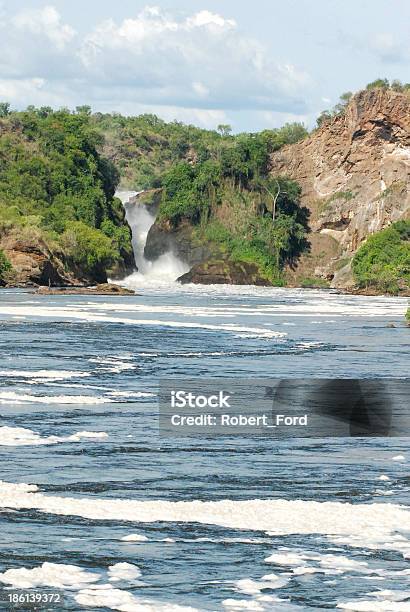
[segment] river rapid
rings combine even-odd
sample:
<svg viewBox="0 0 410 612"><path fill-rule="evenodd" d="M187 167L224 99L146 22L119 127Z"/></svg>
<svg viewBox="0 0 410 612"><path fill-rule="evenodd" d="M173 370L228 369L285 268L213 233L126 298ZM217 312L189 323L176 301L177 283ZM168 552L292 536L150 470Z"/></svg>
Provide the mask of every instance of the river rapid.
<svg viewBox="0 0 410 612"><path fill-rule="evenodd" d="M0 583L3 588L33 588L63 594L62 603L40 609L150 611L208 610L232 612L242 610L409 610L410 576L409 447L406 438L306 439L273 440L268 437L228 436L169 439L159 438L157 398L159 378L250 377L405 377L408 373L408 331L402 322L407 301L399 298L346 296L327 291L245 287L199 287L162 283L138 285L139 277L128 280L141 295L120 297L42 296L19 290L0 290L0 337L2 360L0 368L0 520L1 526Z"/></svg>

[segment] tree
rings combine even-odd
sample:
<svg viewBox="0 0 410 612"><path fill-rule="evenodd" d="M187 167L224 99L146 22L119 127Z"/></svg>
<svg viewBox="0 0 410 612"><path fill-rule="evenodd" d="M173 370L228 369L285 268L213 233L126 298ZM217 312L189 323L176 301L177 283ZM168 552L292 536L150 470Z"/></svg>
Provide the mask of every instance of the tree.
<svg viewBox="0 0 410 612"><path fill-rule="evenodd" d="M0 118L3 118L9 115L10 113L10 104L7 102L0 102Z"/></svg>
<svg viewBox="0 0 410 612"><path fill-rule="evenodd" d="M232 131L232 127L228 124L219 124L217 127L217 131L222 135L220 136L226 137L230 135Z"/></svg>
<svg viewBox="0 0 410 612"><path fill-rule="evenodd" d="M319 116L316 120L317 127L320 127L331 120L332 118L332 114L330 111L326 110L321 112Z"/></svg>
<svg viewBox="0 0 410 612"><path fill-rule="evenodd" d="M379 78L367 84L366 89L368 90L380 88L384 89L388 89L390 86L389 80L385 78L383 79Z"/></svg>
<svg viewBox="0 0 410 612"><path fill-rule="evenodd" d="M92 110L90 106L88 105L79 105L81 106L76 106L76 110L77 114L89 116L92 114Z"/></svg>
<svg viewBox="0 0 410 612"><path fill-rule="evenodd" d="M356 281L360 287L374 287L390 293L397 293L400 288L410 287L410 221L401 220L385 229L370 236L364 244L359 248L352 261L352 268Z"/></svg>
<svg viewBox="0 0 410 612"><path fill-rule="evenodd" d="M334 106L333 110L333 114L339 114L344 112L346 107L353 95L352 92L348 91L350 92L346 92L339 97L339 102Z"/></svg>
<svg viewBox="0 0 410 612"><path fill-rule="evenodd" d="M11 272L12 268L11 264L5 254L3 250L0 249L0 285L4 284L6 280L9 273Z"/></svg>
<svg viewBox="0 0 410 612"><path fill-rule="evenodd" d="M69 223L68 227L62 236L62 242L66 250L66 255L75 265L80 267L83 274L92 276L98 281L106 282L106 269L115 263L119 258L119 254L114 245L111 239L100 231L91 227L80 221Z"/></svg>

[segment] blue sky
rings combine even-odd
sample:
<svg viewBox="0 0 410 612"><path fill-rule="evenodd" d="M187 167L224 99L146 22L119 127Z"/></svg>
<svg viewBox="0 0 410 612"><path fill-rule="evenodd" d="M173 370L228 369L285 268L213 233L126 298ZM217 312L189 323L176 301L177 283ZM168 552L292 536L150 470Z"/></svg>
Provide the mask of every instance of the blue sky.
<svg viewBox="0 0 410 612"><path fill-rule="evenodd" d="M286 121L301 121L311 126L320 111L335 104L339 95L348 90L356 90L379 76L410 81L410 3L406 0L257 0L251 2L224 0L158 0L150 3L133 0L70 0L22 0L0 1L0 99L10 101L15 108L23 108L29 104L73 107L80 104L89 104L96 110L129 113L154 112L169 120L177 119L206 127L214 127L219 123L229 123L237 130L253 131L282 125Z"/></svg>

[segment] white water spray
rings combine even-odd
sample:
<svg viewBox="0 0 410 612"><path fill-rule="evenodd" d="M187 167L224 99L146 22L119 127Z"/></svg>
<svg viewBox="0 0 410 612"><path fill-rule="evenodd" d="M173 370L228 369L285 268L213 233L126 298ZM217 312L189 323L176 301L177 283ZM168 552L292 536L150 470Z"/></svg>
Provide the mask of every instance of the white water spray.
<svg viewBox="0 0 410 612"><path fill-rule="evenodd" d="M166 283L174 282L177 278L188 271L189 267L180 260L170 251L164 254L154 261L147 260L144 256L144 249L147 239L148 233L155 220L155 216L142 204L138 203L138 195L143 192L127 191L120 191L115 194L123 203L126 213L126 218L132 230L132 242L134 253L135 262L138 270L124 280L121 284L132 288L136 285Z"/></svg>

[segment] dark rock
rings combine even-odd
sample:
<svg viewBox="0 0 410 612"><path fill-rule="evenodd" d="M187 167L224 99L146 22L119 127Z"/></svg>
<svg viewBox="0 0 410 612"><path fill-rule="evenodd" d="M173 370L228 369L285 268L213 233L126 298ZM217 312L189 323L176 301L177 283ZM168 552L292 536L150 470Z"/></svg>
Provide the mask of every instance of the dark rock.
<svg viewBox="0 0 410 612"><path fill-rule="evenodd" d="M191 270L177 279L180 282L184 284L188 283L201 284L224 284L245 285L272 286L270 282L260 274L258 267L254 264L246 262L235 262L224 260L209 260L202 263L194 265Z"/></svg>
<svg viewBox="0 0 410 612"><path fill-rule="evenodd" d="M59 288L39 287L36 292L38 295L116 295L125 296L136 295L134 291L125 288L115 284L108 283L104 283L93 287L63 287Z"/></svg>
<svg viewBox="0 0 410 612"><path fill-rule="evenodd" d="M180 259L191 266L202 262L208 259L221 256L221 253L216 251L213 245L201 242L196 236L194 229L189 223L184 221L176 229L170 224L166 222L157 222L150 228L144 250L144 257L150 261L154 261L167 252L171 251Z"/></svg>

